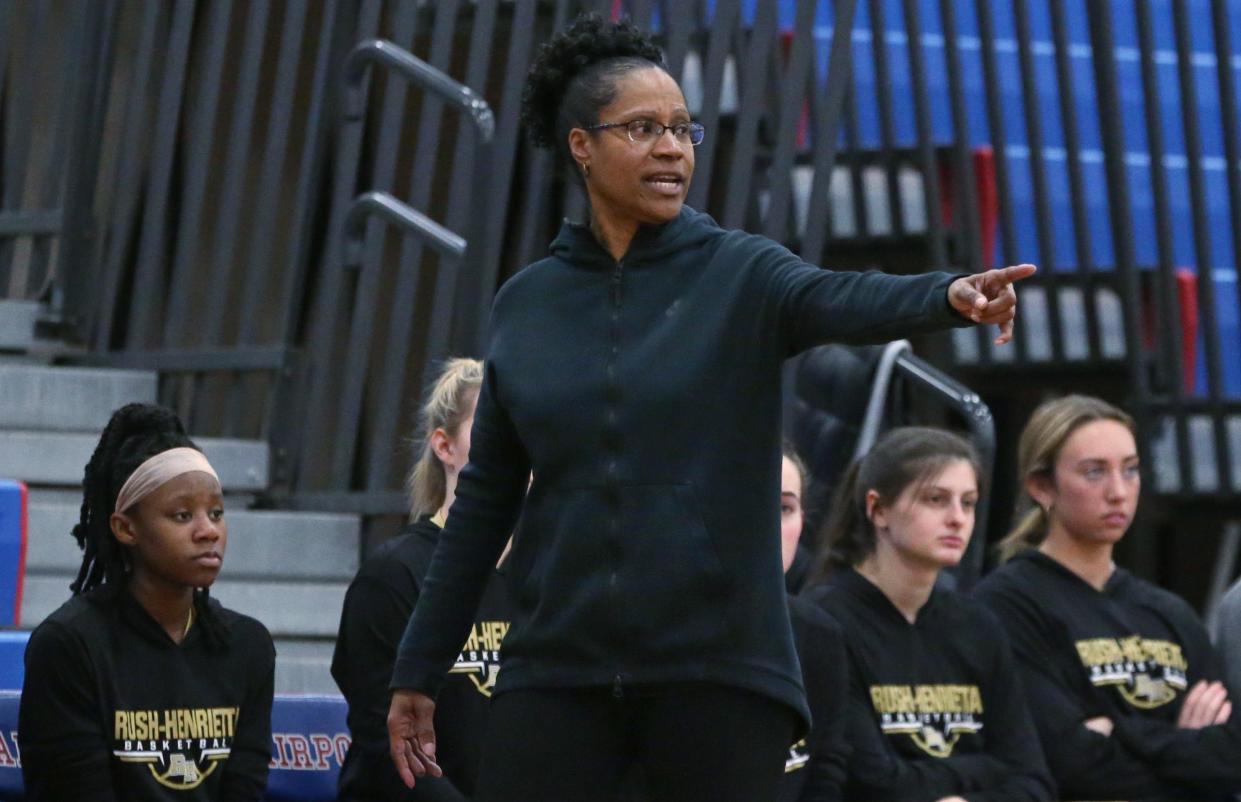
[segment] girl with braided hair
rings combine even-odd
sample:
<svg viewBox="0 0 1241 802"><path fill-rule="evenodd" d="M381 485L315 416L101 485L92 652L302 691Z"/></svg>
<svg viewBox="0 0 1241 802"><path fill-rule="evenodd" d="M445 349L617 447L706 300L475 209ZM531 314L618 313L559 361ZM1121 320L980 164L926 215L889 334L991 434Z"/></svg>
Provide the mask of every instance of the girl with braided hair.
<svg viewBox="0 0 1241 802"><path fill-rule="evenodd" d="M780 371L783 359L825 341L880 342L971 322L999 324L1001 344L1011 337L1016 297L1011 284L1035 272L1030 264L963 277L938 272L906 277L815 268L767 238L725 229L683 204L694 170L694 147L710 134L693 118L653 39L632 25L586 16L542 46L525 83L522 119L532 143L555 150L589 198L589 221L564 224L547 257L517 273L496 295L471 441L471 460L459 476L456 498L395 660L388 722L390 751L406 784L440 772L435 756L434 699L459 654L490 572L520 517L509 562L517 602L493 696L476 797L484 802L570 802L605 799L631 764L643 767L655 800L742 802L776 799L789 746L805 734L809 717L785 600L778 535Z"/></svg>
<svg viewBox="0 0 1241 802"><path fill-rule="evenodd" d="M242 802L262 799L270 756L270 719L273 692L274 650L270 635L260 622L221 607L207 592L221 570L227 539L222 493L217 474L171 411L154 405L130 404L114 412L85 470L80 521L72 532L84 556L70 599L33 631L25 654L26 673L18 718L26 798L37 802L183 800Z"/></svg>

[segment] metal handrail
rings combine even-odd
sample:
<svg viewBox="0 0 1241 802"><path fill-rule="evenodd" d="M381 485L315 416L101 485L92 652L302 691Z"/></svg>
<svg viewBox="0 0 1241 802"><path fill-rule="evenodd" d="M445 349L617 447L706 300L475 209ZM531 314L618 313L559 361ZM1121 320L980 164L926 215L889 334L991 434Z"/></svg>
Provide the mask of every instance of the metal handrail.
<svg viewBox="0 0 1241 802"><path fill-rule="evenodd" d="M853 456L854 460L860 459L872 447L878 436L883 417L884 407L897 360L901 355L912 352L912 347L908 340L896 340L886 345L875 370L870 396L859 433Z"/></svg>
<svg viewBox="0 0 1241 802"><path fill-rule="evenodd" d="M377 38L367 40L355 46L346 59L345 70L347 89L345 112L347 121L361 119L366 107L366 90L363 80L370 65L377 62L389 67L411 82L431 92L464 112L474 125L484 143L489 143L494 136L495 128L494 114L485 100L470 88L457 82L439 70L423 61L402 48L387 40Z"/></svg>
<svg viewBox="0 0 1241 802"><path fill-rule="evenodd" d="M363 254L360 246L365 234L365 221L372 215L377 216L420 238L443 256L459 258L465 253L467 241L456 233L388 193L380 191L367 191L353 200L347 210L343 224L344 246L343 265L347 267L357 266L362 262Z"/></svg>
<svg viewBox="0 0 1241 802"><path fill-rule="evenodd" d="M990 409L978 394L915 355L910 350L897 355L894 365L904 376L936 394L961 416L969 430L981 462L983 476L990 476L995 462L996 445L995 424ZM989 510L989 494L982 493L975 511L975 529L967 551L955 573L966 589L981 576L985 561L986 526Z"/></svg>

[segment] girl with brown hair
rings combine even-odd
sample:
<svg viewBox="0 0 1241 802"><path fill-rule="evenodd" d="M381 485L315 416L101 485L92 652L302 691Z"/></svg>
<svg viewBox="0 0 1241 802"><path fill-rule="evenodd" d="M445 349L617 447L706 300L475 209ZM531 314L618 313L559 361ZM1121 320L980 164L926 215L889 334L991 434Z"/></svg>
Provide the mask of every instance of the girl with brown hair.
<svg viewBox="0 0 1241 802"><path fill-rule="evenodd" d="M959 564L969 545L980 488L979 461L973 447L957 435L937 429L908 427L892 430L847 471L839 487L825 531L825 552L820 570L827 580L806 595L842 625L849 656L849 700L845 737L851 748L845 797L876 802L1048 801L1055 797L1005 634L999 623L976 601L936 585L941 571Z"/></svg>

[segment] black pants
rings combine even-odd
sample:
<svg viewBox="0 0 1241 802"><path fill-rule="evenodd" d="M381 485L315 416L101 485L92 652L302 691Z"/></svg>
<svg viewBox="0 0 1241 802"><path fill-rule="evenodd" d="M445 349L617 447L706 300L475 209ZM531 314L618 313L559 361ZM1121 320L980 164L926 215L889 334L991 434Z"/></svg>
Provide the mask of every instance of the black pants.
<svg viewBox="0 0 1241 802"><path fill-rule="evenodd" d="M772 699L738 689L703 682L627 687L618 695L610 688L515 690L496 696L491 705L476 798L478 802L613 802L623 781L628 785L635 774L642 778L647 792L637 795L627 788L620 798L643 798L655 802L762 802L777 798L795 722L795 712Z"/></svg>

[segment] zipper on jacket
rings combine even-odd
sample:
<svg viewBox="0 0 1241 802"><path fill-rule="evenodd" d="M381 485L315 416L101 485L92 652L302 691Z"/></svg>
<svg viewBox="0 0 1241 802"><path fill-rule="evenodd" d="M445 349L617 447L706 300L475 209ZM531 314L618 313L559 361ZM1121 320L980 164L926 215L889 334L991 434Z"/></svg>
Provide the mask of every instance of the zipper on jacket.
<svg viewBox="0 0 1241 802"><path fill-rule="evenodd" d="M622 300L623 260L617 260L611 277L610 290L612 305L609 350L607 357L607 385L605 394L604 427L608 455L606 468L607 502L610 507L607 531L607 548L611 563L608 577L607 596L607 608L613 618L613 627L621 621L618 612L620 608L617 593L619 564L621 560L620 535L620 513L622 509L618 472L618 452L621 446L619 429L618 408L620 394L618 372L620 329L620 315ZM619 699L623 696L621 684L622 675L618 665L613 690L614 698Z"/></svg>
<svg viewBox="0 0 1241 802"><path fill-rule="evenodd" d="M618 310L621 302L620 293L623 274L623 259L616 262L612 275L611 283L613 306L614 311L613 320L616 321L616 310Z"/></svg>
<svg viewBox="0 0 1241 802"><path fill-rule="evenodd" d="M623 699L624 695L622 675L618 673L615 675L613 683L613 697L618 700Z"/></svg>

